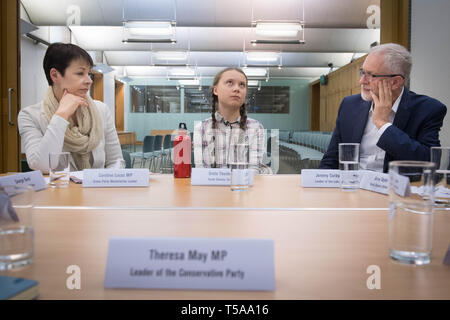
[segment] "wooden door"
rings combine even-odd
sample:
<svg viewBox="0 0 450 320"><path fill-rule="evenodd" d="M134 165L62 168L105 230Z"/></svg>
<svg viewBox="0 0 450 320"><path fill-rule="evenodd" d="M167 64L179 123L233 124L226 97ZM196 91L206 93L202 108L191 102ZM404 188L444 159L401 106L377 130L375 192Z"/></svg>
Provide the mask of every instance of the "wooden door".
<svg viewBox="0 0 450 320"><path fill-rule="evenodd" d="M115 81L115 122L116 130L119 131L124 131L124 85L123 83L119 81Z"/></svg>
<svg viewBox="0 0 450 320"><path fill-rule="evenodd" d="M20 171L19 140L17 118L20 102L20 52L19 29L19 19L20 13L18 0L2 0L0 6L0 89L1 93L0 108L0 173L11 172L16 172Z"/></svg>

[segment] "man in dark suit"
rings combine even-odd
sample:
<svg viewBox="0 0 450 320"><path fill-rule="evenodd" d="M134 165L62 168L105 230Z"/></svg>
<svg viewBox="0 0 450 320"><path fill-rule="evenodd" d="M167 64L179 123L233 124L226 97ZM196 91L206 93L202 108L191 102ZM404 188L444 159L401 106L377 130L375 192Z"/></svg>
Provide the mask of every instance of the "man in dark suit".
<svg viewBox="0 0 450 320"><path fill-rule="evenodd" d="M339 169L338 150L338 143L360 143L360 169L388 172L388 162L396 160L430 160L430 146L440 146L439 134L446 112L446 106L434 99L424 95L419 95L409 90L405 86L409 79L412 62L410 53L402 46L390 43L373 47L366 58L360 71L361 94L344 97L339 109L336 124L328 149L319 165L320 169Z"/></svg>

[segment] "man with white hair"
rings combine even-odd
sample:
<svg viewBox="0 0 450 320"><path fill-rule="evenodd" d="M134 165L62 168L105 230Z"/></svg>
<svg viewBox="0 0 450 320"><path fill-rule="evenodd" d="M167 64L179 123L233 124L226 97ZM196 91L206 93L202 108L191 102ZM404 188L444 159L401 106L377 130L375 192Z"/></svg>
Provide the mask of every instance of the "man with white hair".
<svg viewBox="0 0 450 320"><path fill-rule="evenodd" d="M392 43L372 47L360 70L361 94L344 97L339 109L335 128L328 149L319 165L320 169L339 169L338 152L338 143L360 143L360 169L387 172L389 162L396 160L417 160L430 161L430 147L440 146L439 132L446 114L446 106L437 100L424 95L418 95L408 89L405 85L409 80L412 63L411 55L403 46Z"/></svg>

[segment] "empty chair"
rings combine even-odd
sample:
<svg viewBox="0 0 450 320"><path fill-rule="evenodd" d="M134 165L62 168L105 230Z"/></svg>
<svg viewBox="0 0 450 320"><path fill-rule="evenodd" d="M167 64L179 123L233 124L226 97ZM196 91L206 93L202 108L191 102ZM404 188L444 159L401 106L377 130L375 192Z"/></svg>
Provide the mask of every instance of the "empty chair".
<svg viewBox="0 0 450 320"><path fill-rule="evenodd" d="M126 151L127 150L122 150L122 154L125 161L125 168L132 168L130 152Z"/></svg>
<svg viewBox="0 0 450 320"><path fill-rule="evenodd" d="M155 173L157 168L156 163L158 158L160 158L163 152L162 149L162 140L163 136L161 135L155 135L154 138L153 151L144 156L146 160L147 159L150 159L149 169L151 170L152 164L153 162Z"/></svg>
<svg viewBox="0 0 450 320"><path fill-rule="evenodd" d="M165 168L169 169L169 172L172 172L171 151L173 147L172 135L167 133L164 137L163 141L162 156L161 170L164 171Z"/></svg>
<svg viewBox="0 0 450 320"><path fill-rule="evenodd" d="M130 154L130 155L132 159L132 165L130 166L134 167L134 163L136 158L140 158L141 160L141 167L143 167L149 154L153 152L154 136L145 136L143 142L142 151L140 152L134 152Z"/></svg>

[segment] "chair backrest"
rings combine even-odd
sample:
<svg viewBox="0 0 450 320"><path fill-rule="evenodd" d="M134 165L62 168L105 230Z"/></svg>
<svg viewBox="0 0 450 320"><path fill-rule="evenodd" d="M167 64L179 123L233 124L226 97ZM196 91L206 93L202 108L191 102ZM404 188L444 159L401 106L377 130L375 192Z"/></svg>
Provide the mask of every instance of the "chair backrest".
<svg viewBox="0 0 450 320"><path fill-rule="evenodd" d="M154 149L152 150L156 151L160 151L162 147L162 140L163 136L161 135L156 135L154 139Z"/></svg>
<svg viewBox="0 0 450 320"><path fill-rule="evenodd" d="M127 151L126 150L122 150L122 154L125 161L125 168L131 168L131 160L130 153Z"/></svg>
<svg viewBox="0 0 450 320"><path fill-rule="evenodd" d="M166 149L164 150L171 148L171 134L167 134L164 136L163 149Z"/></svg>
<svg viewBox="0 0 450 320"><path fill-rule="evenodd" d="M271 153L271 142L272 138L270 135L267 140L266 151L267 149L267 154L270 155Z"/></svg>
<svg viewBox="0 0 450 320"><path fill-rule="evenodd" d="M153 152L154 148L154 144L155 136L145 136L143 142L143 148L142 150L144 153L149 152Z"/></svg>

